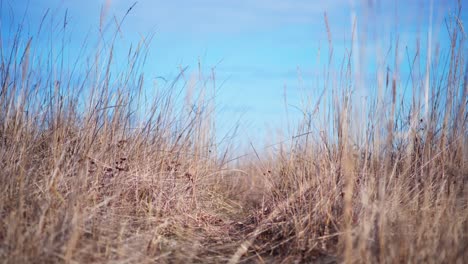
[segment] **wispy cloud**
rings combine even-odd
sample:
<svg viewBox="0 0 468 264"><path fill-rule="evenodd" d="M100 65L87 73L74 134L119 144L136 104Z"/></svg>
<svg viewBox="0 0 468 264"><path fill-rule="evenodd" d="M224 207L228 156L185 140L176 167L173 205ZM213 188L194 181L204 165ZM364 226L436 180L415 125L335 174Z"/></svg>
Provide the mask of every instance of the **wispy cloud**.
<svg viewBox="0 0 468 264"><path fill-rule="evenodd" d="M205 0L196 2L192 1L177 0L173 1L155 1L145 0L139 2L136 13L138 17L135 21L136 25L143 27L150 25L156 25L158 29L165 31L190 32L199 33L214 32L233 33L241 31L262 29L299 23L310 23L317 20L317 16L321 17L324 11L344 7L340 4L344 1L322 1L320 5L313 1L286 1L274 0L268 1L264 0L250 1L245 0L233 1L223 1ZM114 8L121 9L127 4L121 1L115 4Z"/></svg>

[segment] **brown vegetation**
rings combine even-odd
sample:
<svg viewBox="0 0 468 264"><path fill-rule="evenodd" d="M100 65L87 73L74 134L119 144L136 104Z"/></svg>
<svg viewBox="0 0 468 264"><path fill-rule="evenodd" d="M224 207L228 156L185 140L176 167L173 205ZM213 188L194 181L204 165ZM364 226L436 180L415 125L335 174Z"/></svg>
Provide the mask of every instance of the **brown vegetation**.
<svg viewBox="0 0 468 264"><path fill-rule="evenodd" d="M143 74L139 70L145 59L145 42L128 52L126 70L113 73L114 41L98 47L90 62L71 62L55 57L55 48L42 54L36 38L25 38L20 29L11 45L1 46L0 92L0 258L6 263L227 263L403 263L466 263L468 259L468 210L467 206L468 154L467 112L468 74L465 33L457 22L450 24L452 40L447 66L443 72L431 71L430 97L427 115L422 112L424 101L418 90L423 80L413 80L414 92L410 100L397 101L396 91L402 88L397 80L397 65L388 63L396 73L373 85L389 98L374 98L363 110L352 92L359 88L350 69L343 71L343 79L323 88L333 97L304 108L304 119L291 140L262 151L255 150L248 161L241 159L232 162L232 155L216 142L210 96L205 87L194 88L195 95L187 99L193 105L181 105L178 95L184 71L173 84L151 96L143 88ZM363 120L356 117L360 110L368 116Z"/></svg>

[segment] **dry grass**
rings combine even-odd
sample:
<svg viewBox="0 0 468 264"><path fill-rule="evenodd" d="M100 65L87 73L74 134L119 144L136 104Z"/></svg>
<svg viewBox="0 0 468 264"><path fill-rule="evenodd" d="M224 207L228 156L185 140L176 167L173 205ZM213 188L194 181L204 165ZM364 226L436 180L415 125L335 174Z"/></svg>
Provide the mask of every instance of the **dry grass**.
<svg viewBox="0 0 468 264"><path fill-rule="evenodd" d="M468 156L467 110L468 72L464 33L457 19L450 26L452 41L444 71L431 71L428 114L422 113L424 99L418 91L409 99L398 99L396 95L400 88L397 62L388 64L395 73L374 85L389 98L374 98L362 108L360 99L353 95L358 83L347 65L341 81L327 83L324 93L329 99L304 108L304 118L292 140L276 145L275 150L255 152L251 160L234 163L228 160L231 154L216 142L212 112L212 96L201 80L187 81L184 70L173 83L149 96L143 87L144 74L139 71L146 58L146 40L129 51L127 58L116 58L114 47L118 31L83 62L81 52L74 62L56 54L65 42L44 52L38 43L45 32L28 39L19 29L10 43L1 38L0 99L0 187L0 258L6 263L226 263L316 263L466 263L468 259L468 210L467 206ZM181 105L180 94L186 85L190 85L187 100L190 104ZM119 72L114 67L116 60L128 62ZM325 15L330 46L333 37ZM423 81L413 80L415 92Z"/></svg>

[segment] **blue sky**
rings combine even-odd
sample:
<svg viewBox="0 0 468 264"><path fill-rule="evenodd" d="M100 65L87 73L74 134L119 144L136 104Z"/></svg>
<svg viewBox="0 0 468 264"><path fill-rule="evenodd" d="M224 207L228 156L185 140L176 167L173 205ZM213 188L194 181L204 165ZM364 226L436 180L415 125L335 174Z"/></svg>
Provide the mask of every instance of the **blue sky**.
<svg viewBox="0 0 468 264"><path fill-rule="evenodd" d="M288 108L290 121L296 121L301 114L293 106L300 106L304 93L316 98L320 94L328 55L328 37L323 14L327 13L334 49L334 69L339 69L338 65L351 45L351 33L353 29L353 18L357 19L357 38L355 44L359 51L354 59L358 61L365 78L373 78L380 66L378 57L385 52L398 35L401 47L413 52L418 36L424 51L426 46L431 0L385 1L345 1L339 0L305 1L258 0L218 1L213 0L191 1L187 0L163 1L140 0L126 19L119 41L123 43L136 43L143 36L155 33L145 71L149 79L159 76L171 79L178 73L178 68L188 66L191 72L196 73L199 60L206 76L215 68L217 83L223 83L216 98L218 109L218 123L223 132L240 118L241 127L239 137L247 137L253 140L264 137L259 134L274 132L287 126L283 94L286 90L289 104ZM33 31L48 7L59 21L67 10L70 23L70 31L77 40L98 32L101 12L105 13L103 26L112 24L113 15L120 19L135 1L113 0L29 0L2 0L2 32L7 32L12 23L9 14L27 14L26 24ZM443 18L455 8L457 2L433 0L433 42L447 46L447 35ZM401 57L404 72L405 57ZM462 1L462 6L467 6L467 1Z"/></svg>

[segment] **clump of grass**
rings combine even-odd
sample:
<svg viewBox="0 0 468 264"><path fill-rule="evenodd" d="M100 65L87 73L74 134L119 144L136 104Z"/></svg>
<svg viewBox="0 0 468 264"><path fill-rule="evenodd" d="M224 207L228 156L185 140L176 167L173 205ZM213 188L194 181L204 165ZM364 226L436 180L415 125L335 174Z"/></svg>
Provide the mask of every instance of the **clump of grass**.
<svg viewBox="0 0 468 264"><path fill-rule="evenodd" d="M387 81L369 85L381 90L388 99L371 98L363 104L362 99L354 95L361 84L352 73L351 56L344 57L341 85L326 83L324 92L332 98L331 103L317 101L304 109L304 118L291 141L286 142L270 153L270 159L259 158L260 165L251 165L253 176L264 182L262 210L254 214L258 222L230 259L232 263L255 258L258 262L391 263L464 263L468 257L466 250L468 244L467 171L467 119L468 63L466 66L465 34L459 24L460 18L456 16L449 26L451 39L447 61L442 58L431 61L428 74L433 78L428 85L429 105L422 106L424 98L416 86L411 97L396 97L403 88L398 81L398 39L392 50L396 62L385 62L384 68L390 68L394 76L386 75ZM329 44L332 45L331 32L325 15ZM424 74L411 72L412 77L425 78ZM442 73L438 64L448 65ZM415 85L425 82L414 80ZM333 54L331 46L330 66Z"/></svg>
<svg viewBox="0 0 468 264"><path fill-rule="evenodd" d="M209 95L203 96L202 80L194 80L191 105L179 105L180 94L187 83L182 72L173 83L165 87L155 87L156 93L148 95L143 86L146 79L141 69L145 62L150 37L129 48L125 59L117 51L119 22L113 34L101 32L101 40L93 51L87 53L89 43L84 43L78 55L73 48L67 50L67 17L58 31L40 32L31 37L20 30L1 41L0 145L2 169L0 173L1 188L0 201L0 258L7 263L70 262L185 262L198 261L206 251L204 243L222 232L226 219L217 212L237 206L214 189L216 177L224 168L222 160L217 158L215 150L221 151L214 140L213 124L208 117ZM59 44L43 51L45 38ZM54 26L54 20L46 15L42 21Z"/></svg>

